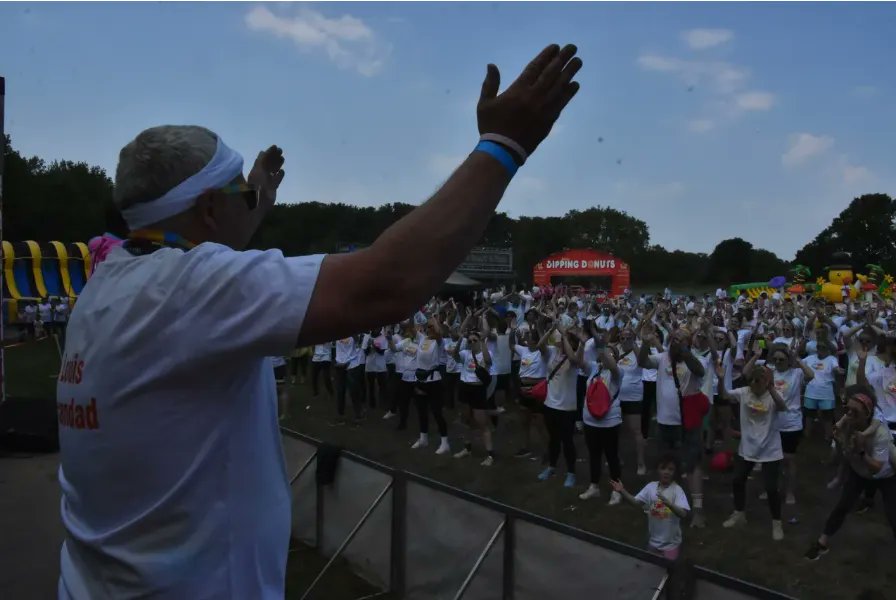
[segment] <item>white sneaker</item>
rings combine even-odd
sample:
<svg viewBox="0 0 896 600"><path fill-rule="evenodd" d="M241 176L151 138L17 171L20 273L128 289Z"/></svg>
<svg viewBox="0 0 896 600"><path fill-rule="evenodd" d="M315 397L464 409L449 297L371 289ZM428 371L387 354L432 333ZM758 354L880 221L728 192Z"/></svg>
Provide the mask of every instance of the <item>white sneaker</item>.
<svg viewBox="0 0 896 600"><path fill-rule="evenodd" d="M383 420L387 420L397 416L396 413L390 412L392 411L388 411L384 414L383 419Z"/></svg>
<svg viewBox="0 0 896 600"><path fill-rule="evenodd" d="M746 520L745 513L741 511L734 511L731 515L723 524L723 528L732 528L736 526L746 524Z"/></svg>
<svg viewBox="0 0 896 600"><path fill-rule="evenodd" d="M784 539L784 534L781 520L772 520L772 536L774 541L780 541Z"/></svg>
<svg viewBox="0 0 896 600"><path fill-rule="evenodd" d="M646 475L647 470L645 465L642 464L638 466L637 470L637 474L638 476L642 476Z"/></svg>
<svg viewBox="0 0 896 600"><path fill-rule="evenodd" d="M449 454L451 451L450 446L446 443L442 442L436 451L435 454L438 455L442 455Z"/></svg>
<svg viewBox="0 0 896 600"><path fill-rule="evenodd" d="M768 498L767 492L763 492L758 496L759 500L767 500Z"/></svg>
<svg viewBox="0 0 896 600"><path fill-rule="evenodd" d="M796 504L796 500L794 494L790 493L789 492L786 496L785 503L787 505L794 505Z"/></svg>
<svg viewBox="0 0 896 600"><path fill-rule="evenodd" d="M494 463L494 459L492 456L488 456L479 464L484 467L489 467L493 465Z"/></svg>
<svg viewBox="0 0 896 600"><path fill-rule="evenodd" d="M612 506L620 504L622 500L622 496L619 492L613 491L609 500L608 505Z"/></svg>
<svg viewBox="0 0 896 600"><path fill-rule="evenodd" d="M584 428L584 423L581 421L577 421L575 424L575 428L577 432L583 432Z"/></svg>
<svg viewBox="0 0 896 600"><path fill-rule="evenodd" d="M415 449L424 448L428 446L428 438L422 437L420 437L410 448Z"/></svg>
<svg viewBox="0 0 896 600"><path fill-rule="evenodd" d="M587 500L600 497L600 491L599 487L595 484L590 484L584 493L580 494L579 497L582 500Z"/></svg>
<svg viewBox="0 0 896 600"><path fill-rule="evenodd" d="M495 412L498 414L502 414L506 413L506 408L502 406L498 406Z"/></svg>
<svg viewBox="0 0 896 600"><path fill-rule="evenodd" d="M471 451L466 448L465 448L461 450L461 451L454 454L453 457L457 459L464 458L471 455Z"/></svg>

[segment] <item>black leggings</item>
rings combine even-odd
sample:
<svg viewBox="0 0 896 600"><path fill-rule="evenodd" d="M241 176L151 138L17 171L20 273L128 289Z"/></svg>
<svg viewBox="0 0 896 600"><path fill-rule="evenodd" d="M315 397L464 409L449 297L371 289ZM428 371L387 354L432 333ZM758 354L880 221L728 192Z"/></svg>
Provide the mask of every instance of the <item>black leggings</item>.
<svg viewBox="0 0 896 600"><path fill-rule="evenodd" d="M643 396L641 422L641 431L643 439L648 439L649 435L650 426L656 401L656 381L643 381Z"/></svg>
<svg viewBox="0 0 896 600"><path fill-rule="evenodd" d="M447 425L442 412L442 382L439 381L420 384L416 384L416 388L414 396L416 408L418 414L420 434L428 434L429 411L431 411L437 425L440 436L447 437Z"/></svg>
<svg viewBox="0 0 896 600"><path fill-rule="evenodd" d="M400 379L397 384L396 394L397 400L399 419L399 423L398 428L401 430L406 429L409 415L409 411L411 399L414 392L415 383Z"/></svg>
<svg viewBox="0 0 896 600"><path fill-rule="evenodd" d="M319 395L319 377L322 372L323 376L324 385L328 393L332 396L333 392L333 388L331 376L331 361L323 361L321 362L311 362L311 369L312 389L314 397Z"/></svg>
<svg viewBox="0 0 896 600"><path fill-rule="evenodd" d="M576 450L573 438L577 416L576 411L563 411L543 406L544 421L549 435L549 465L554 469L559 461L560 450L562 446L568 473L575 473L576 457Z"/></svg>
<svg viewBox="0 0 896 600"><path fill-rule="evenodd" d="M588 376L577 375L576 386L576 396L577 400L576 415L576 421L581 421L583 412L585 395L586 395Z"/></svg>
<svg viewBox="0 0 896 600"><path fill-rule="evenodd" d="M397 373L394 363L387 363L387 373L386 377L387 383L388 411L394 414L397 414L397 399L398 387L401 377L401 375Z"/></svg>
<svg viewBox="0 0 896 600"><path fill-rule="evenodd" d="M761 463L766 494L772 519L781 520L781 502L778 484L781 470L782 460ZM749 475L756 463L744 459L739 455L735 457L734 474L732 482L735 510L744 511L746 499L746 482Z"/></svg>
<svg viewBox="0 0 896 600"><path fill-rule="evenodd" d="M303 379L307 376L309 357L307 354L302 356L293 356L290 360L290 374L293 379L300 374Z"/></svg>
<svg viewBox="0 0 896 600"><path fill-rule="evenodd" d="M459 373L445 373L443 376L443 382L442 389L445 405L450 409L455 409L455 398L457 391L457 386L459 381L460 375Z"/></svg>
<svg viewBox="0 0 896 600"><path fill-rule="evenodd" d="M337 410L339 416L344 416L345 410L346 390L350 394L353 408L356 417L360 417L363 411L364 399L364 387L363 383L364 373L364 366L360 365L353 368L336 367L336 376Z"/></svg>
<svg viewBox="0 0 896 600"><path fill-rule="evenodd" d="M848 512L852 509L861 493L869 486L873 486L880 491L883 499L885 514L890 524L894 537L896 537L896 475L883 479L869 479L861 477L853 468L849 466L839 501L827 519L824 530L825 535L832 536L840 529Z"/></svg>
<svg viewBox="0 0 896 600"><path fill-rule="evenodd" d="M619 436L620 426L603 428L590 426L586 424L584 430L589 457L591 484L599 484L602 469L603 455L606 454L611 479L619 481L621 477L621 468L619 458Z"/></svg>
<svg viewBox="0 0 896 600"><path fill-rule="evenodd" d="M387 393L387 372L366 372L367 388L367 396L370 408L376 408L376 394L377 388L379 393L379 400L381 404L386 403Z"/></svg>

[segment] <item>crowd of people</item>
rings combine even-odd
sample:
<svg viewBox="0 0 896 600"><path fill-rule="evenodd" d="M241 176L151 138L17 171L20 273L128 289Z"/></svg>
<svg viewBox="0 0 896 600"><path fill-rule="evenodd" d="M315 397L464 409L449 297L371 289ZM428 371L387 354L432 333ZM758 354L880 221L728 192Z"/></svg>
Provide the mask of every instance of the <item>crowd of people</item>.
<svg viewBox="0 0 896 600"><path fill-rule="evenodd" d="M17 307L17 322L24 326L25 339L39 339L55 334L59 336L60 342L64 344L65 331L70 312L70 306L68 297L59 298L42 298L38 300L20 300Z"/></svg>
<svg viewBox="0 0 896 600"><path fill-rule="evenodd" d="M648 514L649 550L675 560L682 544L681 522L705 528L703 483L712 469L732 470L732 515L721 524L726 529L745 525L746 481L760 464L765 499L772 517L772 539L783 540L782 507L798 504L797 455L802 441L813 436L830 447L833 469L828 489L841 489L839 499L805 557L814 561L828 551L830 541L850 511L870 509L877 491L896 536L896 313L892 302L880 298L834 305L808 295L788 295L782 290L750 300L746 292L732 299L721 289L714 295L673 297L670 290L654 296L608 298L579 288L514 288L435 298L402 323L294 351L291 363L281 358L275 371L279 384L305 377L309 362L312 393L335 399L335 425L361 426L379 407L385 420L396 419L398 431L408 430L412 405L417 417L417 435L409 447L416 452L430 446L430 414L439 432L435 453L465 460L481 445L483 468L497 465L495 436L501 434L501 414L519 409L525 429L521 446L513 456L542 458L541 481L563 474L563 487L577 488L575 434L583 434L591 471L579 499L599 499L604 463L608 470L609 504L632 503ZM647 439L658 438L657 478L633 496L622 481L620 444L633 445L638 477L647 475ZM445 407L458 410L458 436L450 436ZM289 396L285 385L280 385L281 417L289 417ZM346 420L347 400L351 402L352 420Z"/></svg>

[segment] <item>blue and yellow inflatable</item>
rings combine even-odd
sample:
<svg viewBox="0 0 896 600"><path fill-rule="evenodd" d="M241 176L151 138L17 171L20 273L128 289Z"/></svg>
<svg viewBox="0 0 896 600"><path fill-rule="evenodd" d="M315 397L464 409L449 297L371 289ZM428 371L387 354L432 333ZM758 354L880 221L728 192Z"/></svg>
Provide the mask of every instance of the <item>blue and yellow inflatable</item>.
<svg viewBox="0 0 896 600"><path fill-rule="evenodd" d="M73 303L82 290L90 271L90 257L87 244L79 241L68 245L54 240L43 244L33 241L14 242L2 241L2 274L3 296L6 311L5 316L8 322L17 322L18 303L23 300L37 300L41 298L53 298L68 297Z"/></svg>

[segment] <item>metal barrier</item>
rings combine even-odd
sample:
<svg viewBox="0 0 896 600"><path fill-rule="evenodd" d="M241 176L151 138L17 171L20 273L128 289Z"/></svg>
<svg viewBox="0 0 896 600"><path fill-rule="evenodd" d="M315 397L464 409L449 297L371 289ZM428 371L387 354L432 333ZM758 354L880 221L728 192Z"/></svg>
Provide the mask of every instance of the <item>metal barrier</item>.
<svg viewBox="0 0 896 600"><path fill-rule="evenodd" d="M646 551L461 490L419 475L395 469L344 450L332 486L317 486L314 471L320 440L283 428L283 445L293 500L293 536L330 558L303 595L302 599L328 598L320 583L334 562L342 556L358 576L384 591L365 597L374 598L387 594L407 599L522 600L561 597L571 598L604 597L620 600L658 600L666 584L668 561ZM718 600L744 600L752 598L787 600L789 596L697 566L697 597Z"/></svg>

